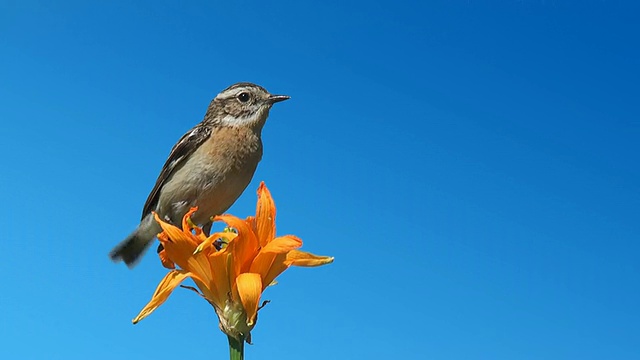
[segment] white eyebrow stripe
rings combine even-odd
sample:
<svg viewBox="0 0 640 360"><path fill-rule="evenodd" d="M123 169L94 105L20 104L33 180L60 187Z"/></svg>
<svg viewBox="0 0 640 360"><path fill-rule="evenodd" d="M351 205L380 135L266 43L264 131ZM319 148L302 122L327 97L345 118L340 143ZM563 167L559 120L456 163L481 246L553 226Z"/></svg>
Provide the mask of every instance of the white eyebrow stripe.
<svg viewBox="0 0 640 360"><path fill-rule="evenodd" d="M227 99L235 97L241 93L242 92L250 92L249 88L242 87L241 88L237 88L226 90L220 93L216 96L216 98L221 99Z"/></svg>

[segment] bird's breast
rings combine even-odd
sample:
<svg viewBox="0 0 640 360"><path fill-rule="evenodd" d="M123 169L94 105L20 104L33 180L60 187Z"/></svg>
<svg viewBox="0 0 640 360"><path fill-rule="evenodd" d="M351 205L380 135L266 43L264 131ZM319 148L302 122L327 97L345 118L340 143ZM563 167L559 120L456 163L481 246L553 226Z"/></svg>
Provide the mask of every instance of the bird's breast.
<svg viewBox="0 0 640 360"><path fill-rule="evenodd" d="M239 197L250 182L262 156L262 144L259 136L246 129L222 128L214 131L209 139L198 148L180 169L175 172L172 177L163 188L159 205L164 208L172 222L179 222L184 214L193 206L197 206L198 210L191 219L199 225L208 222L211 217L225 212Z"/></svg>

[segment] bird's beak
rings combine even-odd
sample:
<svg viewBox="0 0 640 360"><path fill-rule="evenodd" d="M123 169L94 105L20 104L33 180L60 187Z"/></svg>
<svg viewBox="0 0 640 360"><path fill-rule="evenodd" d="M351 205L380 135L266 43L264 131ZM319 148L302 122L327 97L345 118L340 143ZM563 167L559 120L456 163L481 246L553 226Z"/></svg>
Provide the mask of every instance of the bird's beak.
<svg viewBox="0 0 640 360"><path fill-rule="evenodd" d="M272 104L290 99L290 96L282 95L270 95L268 99L268 101Z"/></svg>

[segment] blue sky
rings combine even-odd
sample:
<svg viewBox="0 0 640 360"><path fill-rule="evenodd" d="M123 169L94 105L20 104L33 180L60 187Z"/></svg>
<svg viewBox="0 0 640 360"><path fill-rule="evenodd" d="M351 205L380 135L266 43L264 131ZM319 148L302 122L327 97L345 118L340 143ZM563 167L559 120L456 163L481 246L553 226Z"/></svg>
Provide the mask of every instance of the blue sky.
<svg viewBox="0 0 640 360"><path fill-rule="evenodd" d="M109 261L106 253L136 226L142 206L173 143L201 119L211 98L233 82L250 81L293 98L275 107L264 130L265 154L251 185L229 212L242 217L253 213L258 182L265 180L278 204L278 231L300 235L307 251L335 256L335 264L317 269L291 268L264 296L272 301L261 313L246 358L313 359L338 358L357 359L637 359L640 340L640 244L640 94L638 5L630 1L392 1L255 2L249 1L57 2L24 0L0 2L0 193L4 284L0 293L0 357L38 359L227 358L227 345L209 305L187 290L178 291L155 313L134 327L130 321L148 300L165 271L151 252L133 271Z"/></svg>

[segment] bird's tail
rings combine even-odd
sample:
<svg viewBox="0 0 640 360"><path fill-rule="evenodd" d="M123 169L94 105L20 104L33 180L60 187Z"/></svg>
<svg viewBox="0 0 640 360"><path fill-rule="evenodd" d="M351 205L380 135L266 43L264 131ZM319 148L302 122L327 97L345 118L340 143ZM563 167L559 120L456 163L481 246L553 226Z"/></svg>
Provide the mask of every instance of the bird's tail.
<svg viewBox="0 0 640 360"><path fill-rule="evenodd" d="M156 234L162 231L158 224L154 222L149 214L141 223L139 227L124 240L111 250L109 257L115 262L124 261L129 268L133 268L152 242Z"/></svg>

